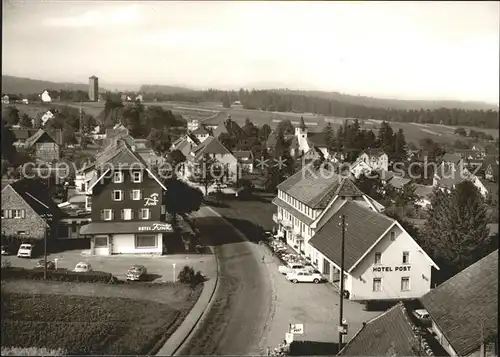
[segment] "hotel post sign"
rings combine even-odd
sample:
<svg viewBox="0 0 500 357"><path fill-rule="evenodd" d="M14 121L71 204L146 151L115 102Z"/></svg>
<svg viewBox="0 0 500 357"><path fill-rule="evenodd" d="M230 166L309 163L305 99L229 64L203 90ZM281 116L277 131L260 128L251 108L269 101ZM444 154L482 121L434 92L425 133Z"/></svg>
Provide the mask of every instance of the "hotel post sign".
<svg viewBox="0 0 500 357"><path fill-rule="evenodd" d="M373 272L409 272L411 267L412 266L393 266L395 267L387 266L373 266Z"/></svg>

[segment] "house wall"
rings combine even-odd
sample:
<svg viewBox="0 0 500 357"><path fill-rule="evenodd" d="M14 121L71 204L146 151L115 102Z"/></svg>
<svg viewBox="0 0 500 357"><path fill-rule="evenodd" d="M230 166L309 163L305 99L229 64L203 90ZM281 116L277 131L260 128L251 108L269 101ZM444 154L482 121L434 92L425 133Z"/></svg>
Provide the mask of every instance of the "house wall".
<svg viewBox="0 0 500 357"><path fill-rule="evenodd" d="M59 160L60 156L59 147L56 143L50 142L43 142L41 143L39 142L35 144L35 154L38 159L48 162L51 162L55 160Z"/></svg>
<svg viewBox="0 0 500 357"><path fill-rule="evenodd" d="M431 273L432 267L430 262L424 254L422 249L415 243L409 235L401 230L398 226L394 226L375 247L351 273L352 278L351 297L352 300L389 299L395 299L418 298L430 291L431 285ZM410 291L401 291L401 277L410 277ZM373 278L382 278L382 291L378 292L373 292ZM405 251L409 252L409 264L403 264L402 258ZM376 251L381 253L381 264L374 264L375 255ZM373 268L388 267L393 271L374 272ZM391 242L390 235L390 231L395 232L395 240Z"/></svg>
<svg viewBox="0 0 500 357"><path fill-rule="evenodd" d="M7 235L17 235L19 232L24 231L26 236L29 237L39 239L43 239L45 234L46 224L44 220L9 186L6 186L2 191L1 199L2 197L1 209L3 210L20 209L25 210L25 214L24 218L1 218L1 232Z"/></svg>
<svg viewBox="0 0 500 357"><path fill-rule="evenodd" d="M156 234L157 238L157 246L154 248L136 248L135 239L135 234L117 234L113 235L112 254L162 254L163 248L162 233Z"/></svg>
<svg viewBox="0 0 500 357"><path fill-rule="evenodd" d="M211 156L213 157L223 165L228 165L228 180L231 181L235 181L236 179L237 161L235 157L231 154L216 154Z"/></svg>
<svg viewBox="0 0 500 357"><path fill-rule="evenodd" d="M93 188L92 201L92 210L91 214L92 222L104 222L101 218L101 210L106 209L114 209L114 220L105 222L111 222L122 221L120 215L121 209L129 208L134 210L134 217L132 221L138 220L139 208L150 208L150 219L144 221L162 221L161 207L163 204L163 192L162 188L157 181L150 177L148 173L143 170L143 179L141 183L132 183L129 170L123 170L124 178L123 183L114 183L112 175L108 173L108 178L103 178L104 184L99 183ZM142 190L142 200L132 200L129 192L133 189L138 189ZM112 196L114 190L123 190L123 201L113 201ZM146 206L146 198L149 198L152 194L157 194L158 202L153 206Z"/></svg>

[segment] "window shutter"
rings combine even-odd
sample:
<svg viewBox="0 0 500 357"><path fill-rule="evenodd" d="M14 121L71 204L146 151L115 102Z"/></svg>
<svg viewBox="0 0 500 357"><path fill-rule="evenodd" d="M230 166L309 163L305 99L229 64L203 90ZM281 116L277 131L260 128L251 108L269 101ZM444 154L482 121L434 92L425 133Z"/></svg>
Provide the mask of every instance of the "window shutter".
<svg viewBox="0 0 500 357"><path fill-rule="evenodd" d="M111 220L114 220L114 210L111 210Z"/></svg>
<svg viewBox="0 0 500 357"><path fill-rule="evenodd" d="M130 190L130 200L133 200L133 190Z"/></svg>
<svg viewBox="0 0 500 357"><path fill-rule="evenodd" d="M25 217L25 211L23 208L21 211L21 218L24 219Z"/></svg>
<svg viewBox="0 0 500 357"><path fill-rule="evenodd" d="M125 219L124 218L124 209L122 209L120 210L121 214L121 220Z"/></svg>
<svg viewBox="0 0 500 357"><path fill-rule="evenodd" d="M134 211L136 210L132 209L131 210L131 220L134 220Z"/></svg>
<svg viewBox="0 0 500 357"><path fill-rule="evenodd" d="M111 198L112 201L114 201L114 196L115 198L114 193L114 191L112 191L111 194L112 197Z"/></svg>
<svg viewBox="0 0 500 357"><path fill-rule="evenodd" d="M139 196L142 201L143 198L143 194L142 190L139 190Z"/></svg>
<svg viewBox="0 0 500 357"><path fill-rule="evenodd" d="M100 212L101 220L104 220L105 216L104 215L104 210L101 210Z"/></svg>

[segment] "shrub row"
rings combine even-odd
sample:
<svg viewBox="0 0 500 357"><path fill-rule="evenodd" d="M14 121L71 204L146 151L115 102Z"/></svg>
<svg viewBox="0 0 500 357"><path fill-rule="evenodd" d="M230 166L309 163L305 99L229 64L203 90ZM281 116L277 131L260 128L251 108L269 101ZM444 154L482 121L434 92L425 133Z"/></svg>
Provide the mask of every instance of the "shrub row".
<svg viewBox="0 0 500 357"><path fill-rule="evenodd" d="M106 283L113 282L115 277L110 273L98 271L86 272L75 272L64 269L60 269L56 270L51 270L47 271L47 280L74 282L86 282L93 283L97 282ZM44 269L42 268L29 269L19 268L1 268L1 279L24 279L41 280L44 276Z"/></svg>
<svg viewBox="0 0 500 357"><path fill-rule="evenodd" d="M186 265L183 268L179 273L177 278L179 282L186 284L195 285L197 285L205 281L205 278L201 272L199 271L195 273L194 269L191 267Z"/></svg>

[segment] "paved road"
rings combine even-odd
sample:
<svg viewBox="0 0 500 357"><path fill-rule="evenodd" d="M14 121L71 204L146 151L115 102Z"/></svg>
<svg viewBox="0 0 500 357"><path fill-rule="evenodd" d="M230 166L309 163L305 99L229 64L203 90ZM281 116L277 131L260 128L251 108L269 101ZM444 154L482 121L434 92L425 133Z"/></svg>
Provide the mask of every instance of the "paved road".
<svg viewBox="0 0 500 357"><path fill-rule="evenodd" d="M219 288L212 307L207 318L193 334L190 345L178 352L181 355L250 355L263 354L261 343L265 338L271 320L273 305L273 293L266 265L261 262L258 245L245 241L237 231L207 208L203 207L198 213L196 224L203 234L207 235L214 246L219 259L220 268L219 283Z"/></svg>

